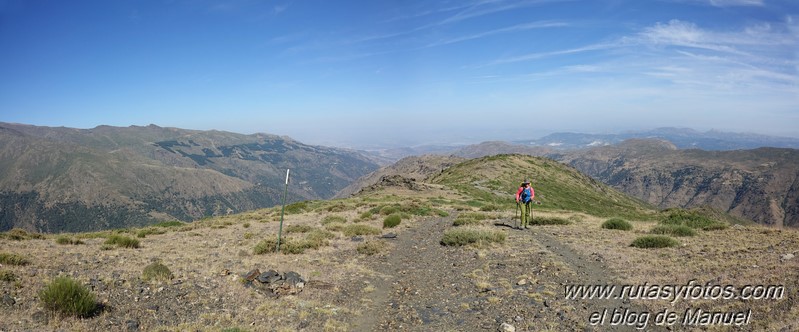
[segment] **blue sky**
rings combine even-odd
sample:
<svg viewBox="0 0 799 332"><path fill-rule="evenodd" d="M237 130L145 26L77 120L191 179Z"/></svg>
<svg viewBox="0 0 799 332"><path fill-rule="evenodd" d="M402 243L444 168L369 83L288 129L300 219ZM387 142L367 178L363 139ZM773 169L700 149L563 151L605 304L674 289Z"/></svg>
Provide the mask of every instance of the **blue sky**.
<svg viewBox="0 0 799 332"><path fill-rule="evenodd" d="M49 126L88 128L103 124L121 126L152 124L190 129L216 129L248 134L258 132L288 135L306 143L359 147L386 143L403 144L470 142L499 139L536 138L559 130L598 133L672 126L799 137L799 2L794 0L624 0L592 1L524 0L401 1L203 0L0 0L0 121Z"/></svg>

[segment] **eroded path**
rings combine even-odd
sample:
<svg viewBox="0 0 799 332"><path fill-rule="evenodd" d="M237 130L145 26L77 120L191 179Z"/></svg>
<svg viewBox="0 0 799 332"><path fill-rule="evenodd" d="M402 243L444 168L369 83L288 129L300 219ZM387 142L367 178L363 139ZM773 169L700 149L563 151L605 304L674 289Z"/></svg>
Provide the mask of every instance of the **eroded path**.
<svg viewBox="0 0 799 332"><path fill-rule="evenodd" d="M547 226L525 230L515 230L498 223L493 226L508 230L506 245L484 249L442 246L439 242L444 231L452 226L453 217L422 220L399 236L391 253L371 262L371 267L382 276L373 279L372 306L353 327L360 331L390 330L395 331L497 331L504 323L515 326L516 331L559 330L594 330L587 322L591 313L609 308L631 306L616 300L571 300L564 297L564 284L605 284L614 282L613 276L597 257L585 257L578 254L547 232ZM597 326L597 330L609 330L612 326ZM635 330L627 327L620 330Z"/></svg>

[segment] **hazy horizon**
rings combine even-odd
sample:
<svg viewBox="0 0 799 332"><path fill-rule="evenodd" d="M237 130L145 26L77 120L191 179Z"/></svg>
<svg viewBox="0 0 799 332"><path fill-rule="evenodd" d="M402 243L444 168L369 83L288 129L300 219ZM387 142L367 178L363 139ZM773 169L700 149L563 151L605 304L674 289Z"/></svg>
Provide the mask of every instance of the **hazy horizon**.
<svg viewBox="0 0 799 332"><path fill-rule="evenodd" d="M42 1L0 0L0 121L38 125L83 128L156 124L163 127L286 135L303 142L331 146L406 145L538 138L554 132L608 133L674 127L799 138L799 5L796 1L736 0L587 1L535 0L446 1L434 2L197 0L193 1Z"/></svg>

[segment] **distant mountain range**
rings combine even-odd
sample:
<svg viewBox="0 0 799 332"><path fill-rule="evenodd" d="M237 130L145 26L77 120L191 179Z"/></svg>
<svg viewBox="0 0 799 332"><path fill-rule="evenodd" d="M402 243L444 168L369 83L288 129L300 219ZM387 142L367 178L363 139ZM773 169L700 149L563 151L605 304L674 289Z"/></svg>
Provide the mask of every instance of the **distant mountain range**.
<svg viewBox="0 0 799 332"><path fill-rule="evenodd" d="M102 126L91 129L56 128L0 123L0 232L16 227L42 232L82 231L143 225L160 220L195 220L205 216L225 214L280 204L287 167L291 169L290 201L328 198L360 177L377 169L379 165L357 152L334 148L306 145L286 137L264 134L244 135L218 131L203 131L147 126L116 127Z"/></svg>
<svg viewBox="0 0 799 332"><path fill-rule="evenodd" d="M555 133L539 139L515 141L513 143L530 146L539 146L562 150L586 148L611 145L630 139L638 138L659 139L667 140L680 149L725 150L752 149L762 147L793 148L799 148L799 139L795 138L769 136L749 133L734 133L715 131L700 132L692 129L680 128L660 128L647 131L628 132L616 134Z"/></svg>

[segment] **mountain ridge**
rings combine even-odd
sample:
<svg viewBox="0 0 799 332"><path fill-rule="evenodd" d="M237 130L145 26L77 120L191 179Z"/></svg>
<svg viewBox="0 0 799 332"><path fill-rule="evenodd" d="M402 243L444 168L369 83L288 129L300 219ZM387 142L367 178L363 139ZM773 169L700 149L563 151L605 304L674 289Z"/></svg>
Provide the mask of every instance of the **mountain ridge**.
<svg viewBox="0 0 799 332"><path fill-rule="evenodd" d="M160 220L194 220L205 216L223 214L276 205L280 201L286 168L292 168L292 179L298 184L289 190L289 200L330 198L339 190L361 176L377 168L377 164L355 151L306 145L286 137L262 133L247 135L218 131L202 131L159 127L154 125L122 127L100 126L90 129L56 128L0 123L0 208L0 231L16 227L45 232L89 230L142 225Z"/></svg>

